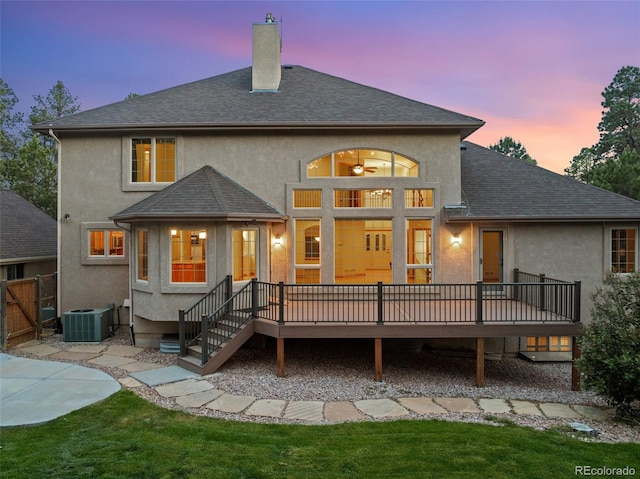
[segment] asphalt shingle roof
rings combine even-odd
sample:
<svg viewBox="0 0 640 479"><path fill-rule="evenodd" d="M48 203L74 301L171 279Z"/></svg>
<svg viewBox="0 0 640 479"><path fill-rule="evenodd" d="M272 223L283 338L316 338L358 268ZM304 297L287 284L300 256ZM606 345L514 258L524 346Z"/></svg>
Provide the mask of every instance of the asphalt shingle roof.
<svg viewBox="0 0 640 479"><path fill-rule="evenodd" d="M0 189L0 259L7 263L11 260L26 260L32 258L51 258L57 256L57 222L45 213L11 190L5 189Z"/></svg>
<svg viewBox="0 0 640 479"><path fill-rule="evenodd" d="M487 220L516 221L556 221L560 222L617 221L640 221L640 202L596 187L504 155L469 142L465 142L461 154L461 181L463 192L463 200L468 208L445 208L445 215L448 221L465 222Z"/></svg>
<svg viewBox="0 0 640 479"><path fill-rule="evenodd" d="M257 220L269 220L274 221L286 219L286 215L271 205L212 167L207 165L158 192L118 213L110 218L115 221L155 220L159 221L182 219L230 220L246 221Z"/></svg>
<svg viewBox="0 0 640 479"><path fill-rule="evenodd" d="M279 92L251 92L252 71L250 67L175 87L35 125L32 129L46 133L50 127L56 131L121 130L160 128L205 129L292 128L397 128L446 129L460 132L465 137L483 125L482 120L423 103L337 77L296 65L283 68Z"/></svg>

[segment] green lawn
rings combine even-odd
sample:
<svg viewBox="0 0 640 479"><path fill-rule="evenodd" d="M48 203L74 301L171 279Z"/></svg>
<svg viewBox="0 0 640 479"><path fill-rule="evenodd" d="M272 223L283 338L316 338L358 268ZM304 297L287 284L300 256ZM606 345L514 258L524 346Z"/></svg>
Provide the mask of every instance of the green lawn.
<svg viewBox="0 0 640 479"><path fill-rule="evenodd" d="M26 478L217 478L374 478L383 477L420 478L557 478L575 477L575 466L608 467L634 467L640 477L640 445L588 443L568 437L558 432L541 432L508 424L499 426L421 420L309 426L242 423L202 417L163 409L141 399L124 389L104 401L40 426L12 428L3 428L0 433L0 478Z"/></svg>

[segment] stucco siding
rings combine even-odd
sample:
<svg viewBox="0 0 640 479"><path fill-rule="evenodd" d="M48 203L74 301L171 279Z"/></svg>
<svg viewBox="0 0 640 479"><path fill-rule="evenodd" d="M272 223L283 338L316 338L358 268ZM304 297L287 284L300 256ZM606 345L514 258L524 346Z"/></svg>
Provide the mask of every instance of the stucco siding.
<svg viewBox="0 0 640 479"><path fill-rule="evenodd" d="M550 277L570 281L582 281L582 294L581 315L583 323L588 323L590 319L591 300L590 295L601 282L605 275L603 259L606 235L605 229L602 224L573 224L531 225L519 224L511 227L514 245L514 265L524 271L538 274L543 273Z"/></svg>

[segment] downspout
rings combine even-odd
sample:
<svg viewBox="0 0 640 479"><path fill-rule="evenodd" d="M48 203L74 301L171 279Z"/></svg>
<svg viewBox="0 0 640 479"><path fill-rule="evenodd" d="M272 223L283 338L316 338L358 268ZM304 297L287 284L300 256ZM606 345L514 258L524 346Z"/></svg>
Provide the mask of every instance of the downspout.
<svg viewBox="0 0 640 479"><path fill-rule="evenodd" d="M57 271L56 284L56 312L57 319L61 318L61 284L62 282L60 277L61 267L61 247L62 243L61 238L61 220L62 216L61 197L61 153L62 147L60 139L54 134L53 129L49 128L48 132L49 136L55 140L57 144L57 248L56 267Z"/></svg>
<svg viewBox="0 0 640 479"><path fill-rule="evenodd" d="M128 299L125 299L122 306L128 308L129 320L130 339L133 346L135 346L134 326L133 319L132 286L134 279L134 272L132 267L132 263L134 260L132 255L134 250L133 245L134 245L133 230L131 226L127 228L115 221L114 224L120 228L129 232L129 242L128 246L129 250L128 281Z"/></svg>

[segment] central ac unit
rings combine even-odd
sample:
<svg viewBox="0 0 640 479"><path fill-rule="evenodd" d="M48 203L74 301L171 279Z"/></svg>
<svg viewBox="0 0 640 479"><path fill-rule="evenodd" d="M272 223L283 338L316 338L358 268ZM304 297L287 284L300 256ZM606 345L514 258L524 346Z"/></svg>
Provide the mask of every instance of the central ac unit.
<svg viewBox="0 0 640 479"><path fill-rule="evenodd" d="M112 309L107 308L101 309L78 309L69 311L63 313L62 321L63 329L63 337L64 341L73 342L99 342L108 337L112 323Z"/></svg>

